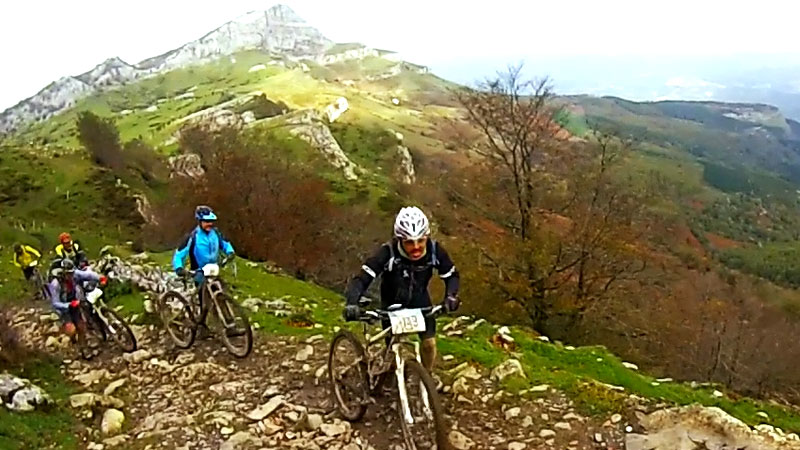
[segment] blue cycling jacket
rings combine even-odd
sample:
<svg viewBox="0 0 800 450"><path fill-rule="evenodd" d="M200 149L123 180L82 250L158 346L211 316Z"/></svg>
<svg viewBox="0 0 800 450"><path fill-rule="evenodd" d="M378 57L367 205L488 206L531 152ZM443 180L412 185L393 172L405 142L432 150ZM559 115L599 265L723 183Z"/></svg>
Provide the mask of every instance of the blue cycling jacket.
<svg viewBox="0 0 800 450"><path fill-rule="evenodd" d="M195 270L201 268L207 264L218 263L221 250L226 255L234 253L234 249L230 242L223 237L220 232L215 229L206 232L198 226L189 234L181 245L176 251L173 258L173 269L177 271L180 268L184 267L184 262L188 255L190 262L190 269Z"/></svg>

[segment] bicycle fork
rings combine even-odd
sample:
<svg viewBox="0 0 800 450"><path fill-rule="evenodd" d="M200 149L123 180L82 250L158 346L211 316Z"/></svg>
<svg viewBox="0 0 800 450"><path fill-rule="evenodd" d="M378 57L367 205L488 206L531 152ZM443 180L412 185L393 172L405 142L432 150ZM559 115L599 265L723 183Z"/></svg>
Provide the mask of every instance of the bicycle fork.
<svg viewBox="0 0 800 450"><path fill-rule="evenodd" d="M405 421L409 424L414 424L414 418L411 412L408 399L405 383L404 367L405 363L401 355L400 344L392 344L392 350L395 355L396 365L395 372L397 380L400 400L400 406L402 410ZM427 391L421 379L419 379L421 395L422 393L423 408L426 416L431 417L432 413L430 407ZM413 342L416 360L421 364L420 348L419 343Z"/></svg>
<svg viewBox="0 0 800 450"><path fill-rule="evenodd" d="M101 312L100 308L92 304L92 312L99 318L101 322L112 335L116 335L116 330L111 326L108 320Z"/></svg>

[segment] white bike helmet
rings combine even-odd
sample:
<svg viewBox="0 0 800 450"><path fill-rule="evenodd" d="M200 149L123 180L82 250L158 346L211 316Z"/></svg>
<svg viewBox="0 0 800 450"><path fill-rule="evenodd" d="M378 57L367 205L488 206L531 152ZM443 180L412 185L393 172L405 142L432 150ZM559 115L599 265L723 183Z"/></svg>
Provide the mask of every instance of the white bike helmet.
<svg viewBox="0 0 800 450"><path fill-rule="evenodd" d="M430 228L428 219L422 211L416 207L406 207L401 209L395 220L394 229L394 233L397 238L405 240L416 240L421 238L430 234Z"/></svg>

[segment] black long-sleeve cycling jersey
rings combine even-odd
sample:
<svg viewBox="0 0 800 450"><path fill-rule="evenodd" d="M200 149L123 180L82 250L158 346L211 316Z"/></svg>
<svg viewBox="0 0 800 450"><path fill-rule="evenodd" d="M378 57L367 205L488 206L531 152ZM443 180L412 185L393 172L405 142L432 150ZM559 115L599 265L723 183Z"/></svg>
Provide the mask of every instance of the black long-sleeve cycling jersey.
<svg viewBox="0 0 800 450"><path fill-rule="evenodd" d="M459 288L459 274L449 255L440 244L430 239L428 241L425 255L417 261L412 261L405 256L398 239L394 239L382 245L371 257L366 260L357 276L353 278L348 287L346 297L348 304L356 304L374 280L380 276L382 277L380 290L382 308L394 304L401 304L408 308L418 308L430 306L431 302L428 288L434 269L445 282L446 296L457 295Z"/></svg>

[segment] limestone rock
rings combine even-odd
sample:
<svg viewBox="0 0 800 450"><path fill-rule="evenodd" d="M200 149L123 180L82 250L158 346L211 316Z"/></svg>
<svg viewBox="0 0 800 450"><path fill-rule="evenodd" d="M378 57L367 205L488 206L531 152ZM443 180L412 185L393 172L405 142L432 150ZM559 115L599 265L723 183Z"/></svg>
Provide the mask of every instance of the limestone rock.
<svg viewBox="0 0 800 450"><path fill-rule="evenodd" d="M469 450L475 447L475 442L471 439L462 433L456 430L452 430L448 437L452 447L457 450Z"/></svg>
<svg viewBox="0 0 800 450"><path fill-rule="evenodd" d="M279 395L274 397L273 397L266 403L251 411L247 416L251 420L256 421L260 421L270 415L284 403L284 398Z"/></svg>
<svg viewBox="0 0 800 450"><path fill-rule="evenodd" d="M509 359L492 370L491 378L497 381L501 381L510 376L519 376L523 378L526 378L522 365L517 359Z"/></svg>
<svg viewBox="0 0 800 450"><path fill-rule="evenodd" d="M313 346L309 345L305 345L300 351L298 351L295 357L295 360L301 362L307 361L313 354L314 350Z"/></svg>
<svg viewBox="0 0 800 450"><path fill-rule="evenodd" d="M698 448L698 444L707 449L738 448L748 448L766 450L793 450L800 449L800 443L780 434L774 428L761 426L752 429L744 423L716 407L706 407L699 405L685 406L660 410L639 419L647 434L637 434L633 433L626 435L625 445L628 450L686 450Z"/></svg>
<svg viewBox="0 0 800 450"><path fill-rule="evenodd" d="M101 424L101 430L104 435L113 435L119 433L125 420L125 417L123 412L116 409L109 409L104 412Z"/></svg>

